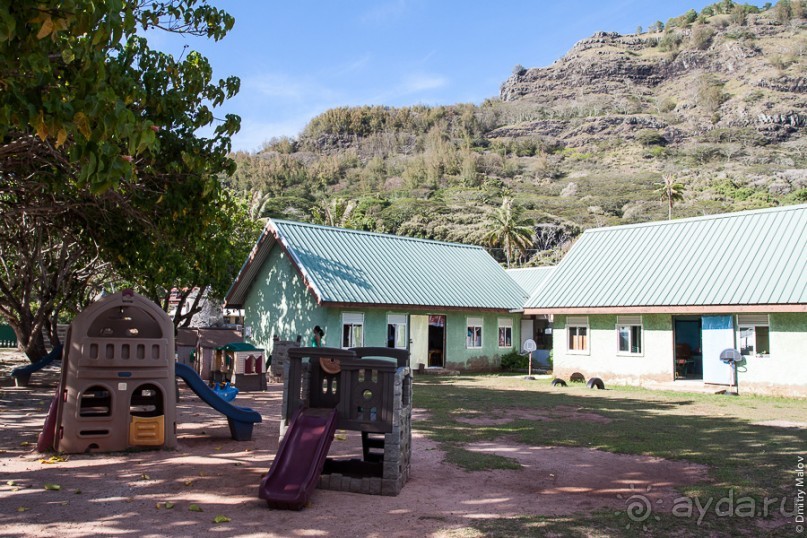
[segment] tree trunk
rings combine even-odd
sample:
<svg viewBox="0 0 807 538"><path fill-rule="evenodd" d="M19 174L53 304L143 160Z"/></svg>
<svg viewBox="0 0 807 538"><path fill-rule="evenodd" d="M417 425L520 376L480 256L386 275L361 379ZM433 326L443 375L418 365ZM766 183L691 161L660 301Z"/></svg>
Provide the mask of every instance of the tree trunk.
<svg viewBox="0 0 807 538"><path fill-rule="evenodd" d="M10 321L10 325L14 331L18 342L18 348L25 353L31 363L37 362L47 354L47 350L41 328L33 331L26 331L14 322Z"/></svg>

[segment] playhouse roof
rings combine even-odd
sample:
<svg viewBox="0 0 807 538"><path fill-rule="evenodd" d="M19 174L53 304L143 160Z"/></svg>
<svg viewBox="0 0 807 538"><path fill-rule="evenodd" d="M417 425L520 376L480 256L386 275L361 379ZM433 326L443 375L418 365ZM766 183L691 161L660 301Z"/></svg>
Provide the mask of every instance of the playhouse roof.
<svg viewBox="0 0 807 538"><path fill-rule="evenodd" d="M279 220L269 220L262 234L227 295L226 302L229 307L242 305L253 282L273 248L282 248L319 304L428 307L505 311L521 311L528 296L507 274L485 250L480 247Z"/></svg>
<svg viewBox="0 0 807 538"><path fill-rule="evenodd" d="M564 258L542 287L526 302L526 313L711 312L738 312L807 311L807 204L668 221L587 230Z"/></svg>

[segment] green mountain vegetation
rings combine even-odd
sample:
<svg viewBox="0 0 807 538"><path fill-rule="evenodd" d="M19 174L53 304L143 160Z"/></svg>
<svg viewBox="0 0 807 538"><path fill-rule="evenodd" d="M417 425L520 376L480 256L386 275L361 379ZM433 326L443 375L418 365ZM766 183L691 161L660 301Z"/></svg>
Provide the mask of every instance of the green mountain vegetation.
<svg viewBox="0 0 807 538"><path fill-rule="evenodd" d="M784 0L761 7L724 0L697 12L693 11L630 35L602 32L580 42L551 66L527 69L517 65L497 96L482 103L396 108L373 106L331 109L314 118L297 138L271 139L260 152L234 154L238 167L228 186L246 194L257 216L307 221L433 239L484 245L503 263L512 254L489 238L502 206L512 207L535 224L531 243L516 249L513 262L523 265L555 264L582 229L807 202L807 26L805 1Z"/></svg>

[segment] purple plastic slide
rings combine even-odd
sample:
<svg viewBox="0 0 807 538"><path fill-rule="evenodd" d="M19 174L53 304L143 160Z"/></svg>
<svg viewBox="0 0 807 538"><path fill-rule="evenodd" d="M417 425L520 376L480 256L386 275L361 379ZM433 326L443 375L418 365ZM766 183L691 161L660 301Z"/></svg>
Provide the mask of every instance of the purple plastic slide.
<svg viewBox="0 0 807 538"><path fill-rule="evenodd" d="M293 416L289 428L281 442L276 456L268 473L261 481L258 498L265 499L270 507L274 508L300 510L304 507L316 487L336 429L337 414L335 409L305 409L299 408Z"/></svg>

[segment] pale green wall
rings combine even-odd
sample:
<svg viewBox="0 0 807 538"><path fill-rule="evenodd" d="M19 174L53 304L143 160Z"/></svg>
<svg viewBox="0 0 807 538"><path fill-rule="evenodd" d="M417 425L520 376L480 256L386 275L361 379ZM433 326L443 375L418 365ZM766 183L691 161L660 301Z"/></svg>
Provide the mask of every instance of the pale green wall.
<svg viewBox="0 0 807 538"><path fill-rule="evenodd" d="M668 314L644 314L642 318L644 339L642 356L621 356L617 354L616 315L589 315L590 341L588 354L569 353L567 349L566 315L554 316L553 348L554 372L556 376L567 379L574 372L580 372L587 378L594 376L615 384L640 384L645 381L672 381L674 377L674 367L673 316ZM771 313L769 317L770 329L770 355L762 357L746 356L746 364L739 369L738 378L741 392L754 392L807 397L807 313Z"/></svg>
<svg viewBox="0 0 807 538"><path fill-rule="evenodd" d="M273 336L277 335L282 340L293 340L301 334L303 345L309 345L314 325L320 325L325 331L323 346L341 347L342 312L359 312L364 314L364 346L386 346L388 314L446 314L446 366L457 368L491 369L499 366L499 357L512 350L498 348L498 318L511 318L513 325L512 340L516 348L520 340L520 314L502 314L426 311L380 308L334 308L320 307L303 284L302 279L283 251L274 247L268 258L259 272L248 293L244 304L245 322L252 334L248 341L271 352ZM466 321L469 316L483 318L483 349L466 349Z"/></svg>
<svg viewBox="0 0 807 538"><path fill-rule="evenodd" d="M588 354L579 354L567 351L568 339L566 329L566 316L557 314L554 318L553 341L553 354L554 372L557 377L568 378L573 372L581 372L586 378L599 377L605 381L620 384L640 384L642 380L664 381L673 380L674 376L672 318L669 314L642 315L643 336L642 353L638 355L618 355L618 343L616 329L617 315L588 315L590 336Z"/></svg>
<svg viewBox="0 0 807 538"><path fill-rule="evenodd" d="M751 356L746 357L746 365L737 373L741 392L748 390L786 395L807 396L807 313L770 313L769 318L770 328L770 355L761 357Z"/></svg>
<svg viewBox="0 0 807 538"><path fill-rule="evenodd" d="M245 326L251 327L252 335L247 341L267 350L271 354L273 336L277 335L281 340L295 340L298 334L303 336L303 345L308 345L314 325L325 326L326 312L318 306L311 293L304 286L301 278L288 259L288 255L278 248L274 248L252 284L244 302Z"/></svg>
<svg viewBox="0 0 807 538"><path fill-rule="evenodd" d="M364 313L364 345L386 347L388 314L429 314L446 316L446 367L464 369L468 368L481 370L498 368L500 356L513 350L515 348L498 348L498 318L512 319L512 340L514 347L518 347L520 340L520 315L503 314L452 312L443 312L432 310L425 312L414 310L360 308L332 309L328 310L328 327L326 331L326 345L337 347L341 346L341 328L342 312ZM467 317L483 318L483 347L479 349L466 349ZM328 334L334 335L329 339ZM407 328L411 331L411 324Z"/></svg>

